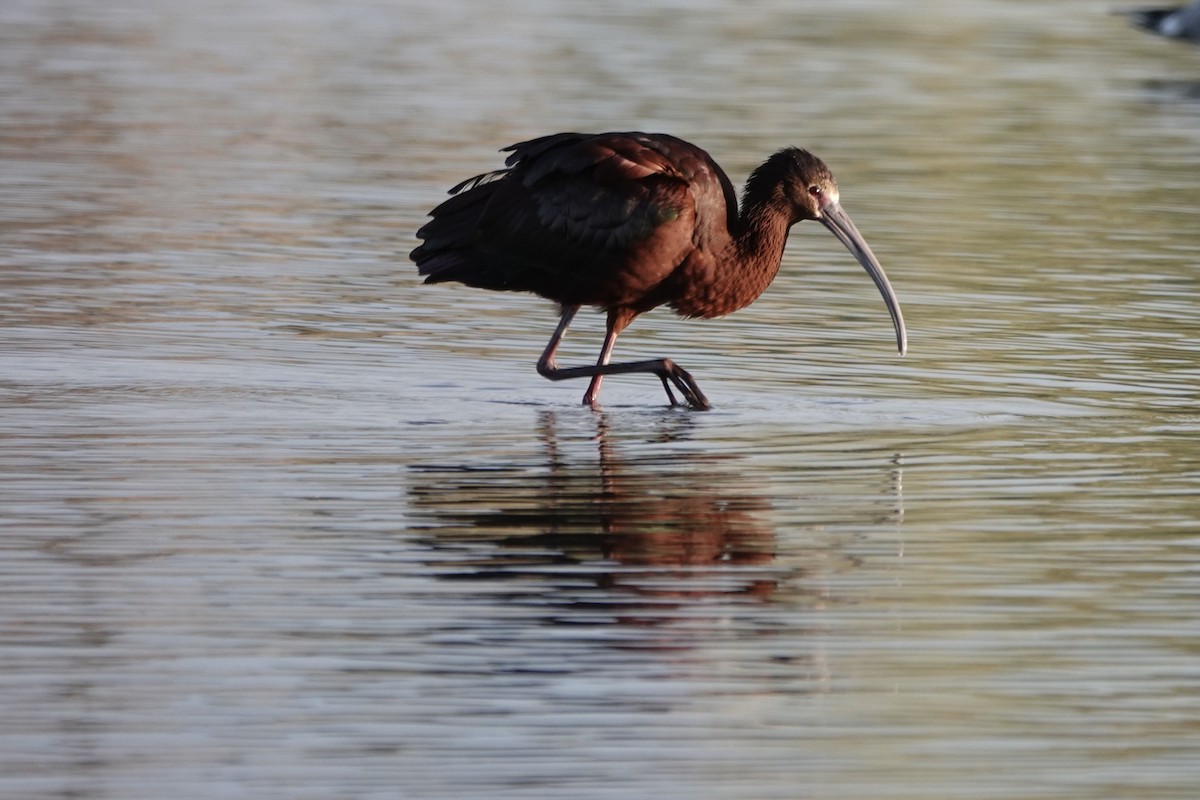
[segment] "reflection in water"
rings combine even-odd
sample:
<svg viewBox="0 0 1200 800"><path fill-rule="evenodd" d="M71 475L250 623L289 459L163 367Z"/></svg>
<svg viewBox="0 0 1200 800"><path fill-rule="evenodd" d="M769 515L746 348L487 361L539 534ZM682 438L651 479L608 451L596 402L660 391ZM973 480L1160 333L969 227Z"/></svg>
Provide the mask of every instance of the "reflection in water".
<svg viewBox="0 0 1200 800"><path fill-rule="evenodd" d="M1152 99L1166 104L1179 103L1190 105L1200 102L1200 81L1184 79L1155 79L1142 82L1143 87Z"/></svg>
<svg viewBox="0 0 1200 800"><path fill-rule="evenodd" d="M422 517L413 528L430 530L426 543L440 555L436 563L446 576L464 578L512 578L551 574L573 583L585 577L596 587L662 599L722 594L767 598L780 580L775 561L775 536L767 515L770 504L754 482L737 471L734 457L706 455L673 448L639 456L630 454L614 441L606 414L595 414L595 429L585 450L578 447L579 438L565 436L554 411L541 412L539 426L546 460L539 464L437 464L414 467L413 507ZM690 414L663 414L658 440L677 442L687 438Z"/></svg>
<svg viewBox="0 0 1200 800"><path fill-rule="evenodd" d="M538 423L542 457L531 463L511 460L416 464L410 471L412 530L425 533L421 542L436 554L428 563L441 578L533 581L541 603L548 592L574 606L613 603L632 610L641 599L648 608L667 611L670 602L716 597L768 600L786 583L789 602L808 596L818 605L825 603L824 575L858 566L845 541L829 541L830 531L844 530L847 519L891 526L903 518L899 458L891 460L879 505L829 493L829 474L813 473L816 483L802 515L788 519L788 542L780 542L764 478L748 469L741 456L688 448L695 416L670 412L654 417L655 430L628 434L613 430L605 412L588 415L582 429L575 414L563 420L553 411L542 411ZM581 581L591 593L579 595Z"/></svg>

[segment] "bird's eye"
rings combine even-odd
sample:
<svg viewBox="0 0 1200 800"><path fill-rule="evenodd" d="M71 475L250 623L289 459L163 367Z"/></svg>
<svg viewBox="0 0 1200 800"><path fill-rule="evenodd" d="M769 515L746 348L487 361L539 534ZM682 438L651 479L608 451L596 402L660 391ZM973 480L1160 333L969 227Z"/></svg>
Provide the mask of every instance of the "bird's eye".
<svg viewBox="0 0 1200 800"><path fill-rule="evenodd" d="M823 193L821 186L813 185L808 188L808 193L815 197L821 197Z"/></svg>

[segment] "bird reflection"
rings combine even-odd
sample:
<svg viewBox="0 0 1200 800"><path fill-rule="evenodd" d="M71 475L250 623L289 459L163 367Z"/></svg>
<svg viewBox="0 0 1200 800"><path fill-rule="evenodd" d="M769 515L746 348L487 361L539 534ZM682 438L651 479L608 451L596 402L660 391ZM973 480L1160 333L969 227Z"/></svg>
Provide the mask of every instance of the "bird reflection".
<svg viewBox="0 0 1200 800"><path fill-rule="evenodd" d="M775 535L768 516L770 505L753 479L738 471L738 457L691 452L685 447L662 448L661 443L686 441L692 424L688 415L667 413L654 420L654 428L622 441L615 437L604 413L589 414L581 429L576 415L564 426L552 410L539 417L540 444L545 457L537 463L427 465L415 468L411 481L412 509L419 518L412 527L429 531L424 542L438 555L432 564L443 577L525 580L532 578L554 581L577 601L580 584L658 601L722 594L759 599L770 597L781 579L781 569L775 564Z"/></svg>

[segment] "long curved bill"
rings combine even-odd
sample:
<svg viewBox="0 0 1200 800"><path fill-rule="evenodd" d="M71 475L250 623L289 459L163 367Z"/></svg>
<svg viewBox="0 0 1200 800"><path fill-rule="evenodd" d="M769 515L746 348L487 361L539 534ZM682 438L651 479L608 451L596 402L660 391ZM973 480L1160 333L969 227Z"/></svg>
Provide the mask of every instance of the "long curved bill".
<svg viewBox="0 0 1200 800"><path fill-rule="evenodd" d="M883 297L894 324L899 352L903 356L907 349L907 338L905 326L897 298L882 267L848 215L843 211L839 203L835 201L823 206L820 220L856 258L873 280Z"/></svg>

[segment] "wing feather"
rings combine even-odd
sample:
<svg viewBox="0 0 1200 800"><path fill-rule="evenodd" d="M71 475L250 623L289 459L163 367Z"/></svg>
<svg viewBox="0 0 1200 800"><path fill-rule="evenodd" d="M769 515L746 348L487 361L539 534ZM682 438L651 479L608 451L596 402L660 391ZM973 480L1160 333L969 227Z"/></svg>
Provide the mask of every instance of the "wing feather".
<svg viewBox="0 0 1200 800"><path fill-rule="evenodd" d="M697 211L729 213L728 202L736 203L729 180L703 151L674 138L633 133L599 134L561 133L505 147L507 169L473 178L455 187L458 192L432 212L434 219L418 233L426 242L413 253L428 280L459 280L476 286L532 291L565 303L608 305L635 303L675 270L695 244Z"/></svg>

